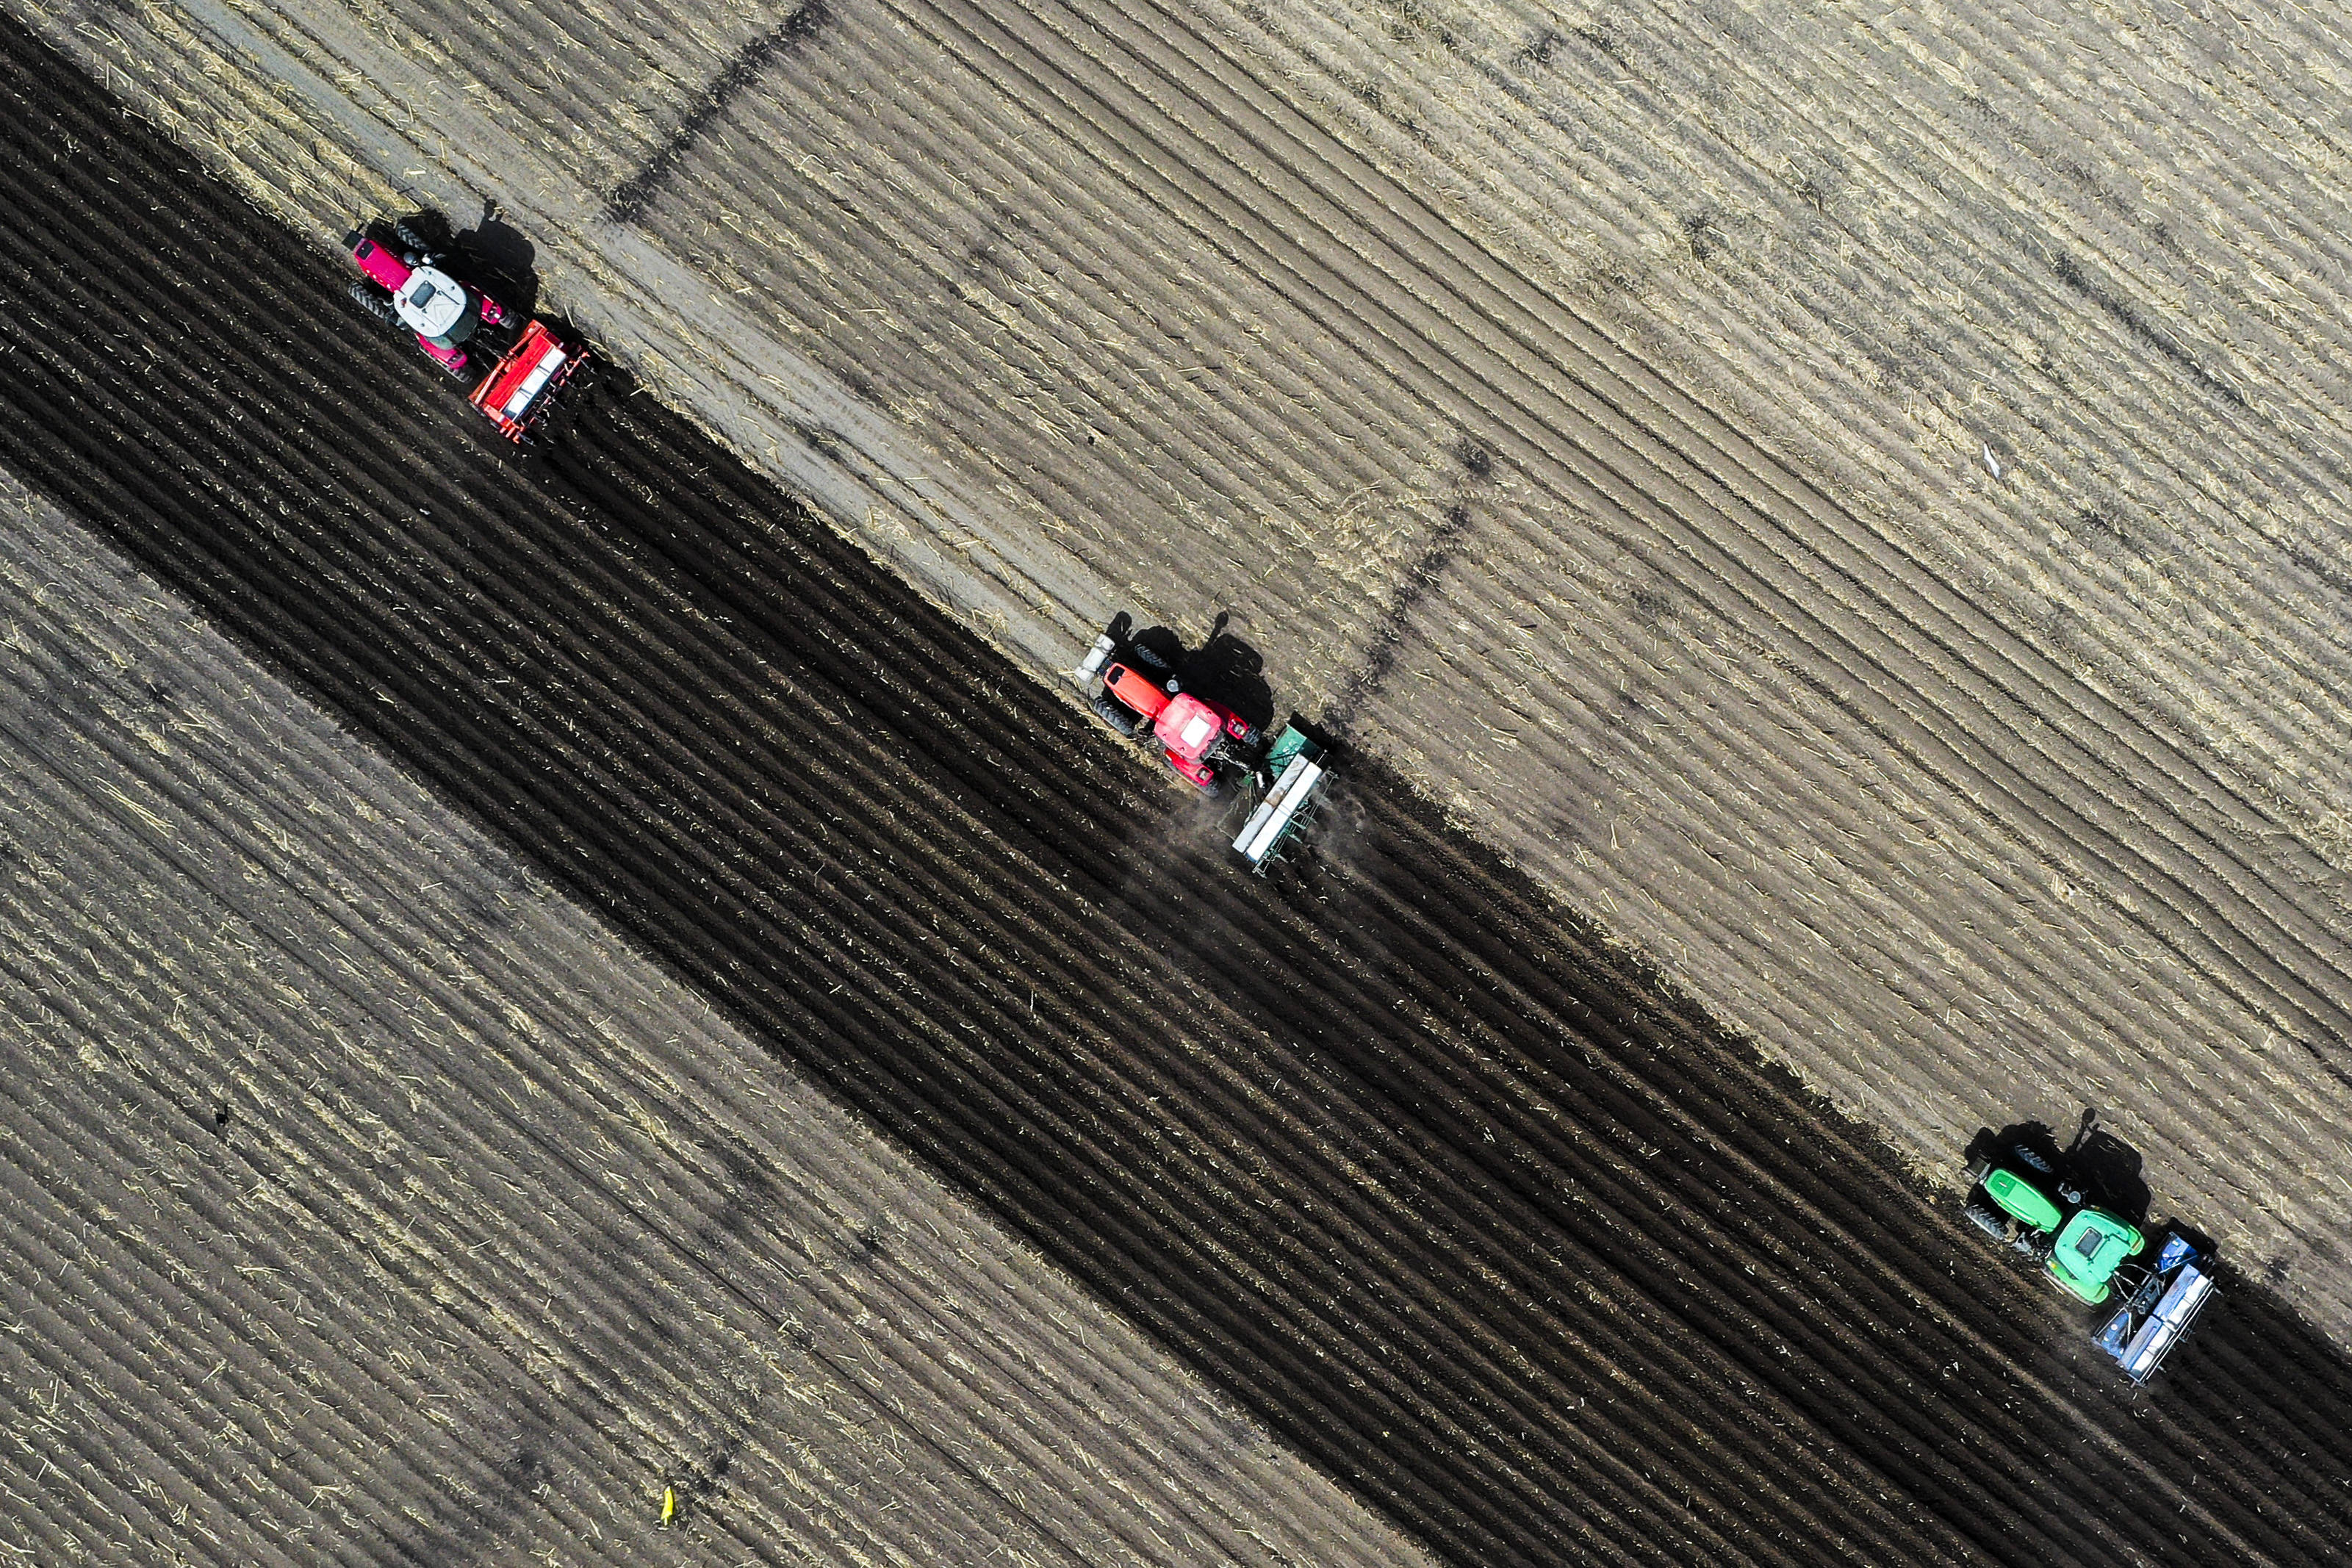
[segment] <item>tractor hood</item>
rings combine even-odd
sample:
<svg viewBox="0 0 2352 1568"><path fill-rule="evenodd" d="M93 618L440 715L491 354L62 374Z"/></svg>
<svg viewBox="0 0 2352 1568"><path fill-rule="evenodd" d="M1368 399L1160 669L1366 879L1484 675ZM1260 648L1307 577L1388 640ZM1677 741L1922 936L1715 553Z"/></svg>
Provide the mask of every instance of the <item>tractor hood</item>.
<svg viewBox="0 0 2352 1568"><path fill-rule="evenodd" d="M1169 707L1169 694L1152 680L1125 663L1112 663L1104 676L1104 689L1113 698L1144 720L1156 720Z"/></svg>
<svg viewBox="0 0 2352 1568"><path fill-rule="evenodd" d="M2007 1169L1995 1169L1988 1174L1983 1184L1986 1192L2001 1209L2033 1231L2053 1232L2059 1228L2063 1215L2055 1204L2023 1176Z"/></svg>
<svg viewBox="0 0 2352 1568"><path fill-rule="evenodd" d="M354 261L370 279L387 289L396 292L408 281L412 270L405 262L358 231L354 232L346 237Z"/></svg>

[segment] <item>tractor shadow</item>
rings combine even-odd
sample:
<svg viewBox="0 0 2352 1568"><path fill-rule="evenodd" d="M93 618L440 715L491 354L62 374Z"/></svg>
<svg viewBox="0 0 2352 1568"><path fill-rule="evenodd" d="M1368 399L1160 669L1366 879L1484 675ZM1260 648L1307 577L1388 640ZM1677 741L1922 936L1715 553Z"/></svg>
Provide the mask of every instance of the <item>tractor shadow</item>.
<svg viewBox="0 0 2352 1568"><path fill-rule="evenodd" d="M2144 1162L2140 1152L2099 1126L2096 1108L2086 1108L2070 1140L2063 1144L2049 1124L2037 1121L2016 1122L2000 1130L1981 1129L1968 1147L1969 1160L2021 1146L2069 1174L2094 1203L2145 1229L2151 1195L2143 1174Z"/></svg>
<svg viewBox="0 0 2352 1568"><path fill-rule="evenodd" d="M1126 639L1162 658L1189 692L1223 703L1250 723L1264 729L1271 724L1276 713L1271 689L1264 675L1264 659L1257 650L1228 629L1230 615L1219 614L1207 638L1199 647L1188 649L1180 633L1162 625L1128 632ZM1118 622L1113 623L1114 635L1118 635Z"/></svg>

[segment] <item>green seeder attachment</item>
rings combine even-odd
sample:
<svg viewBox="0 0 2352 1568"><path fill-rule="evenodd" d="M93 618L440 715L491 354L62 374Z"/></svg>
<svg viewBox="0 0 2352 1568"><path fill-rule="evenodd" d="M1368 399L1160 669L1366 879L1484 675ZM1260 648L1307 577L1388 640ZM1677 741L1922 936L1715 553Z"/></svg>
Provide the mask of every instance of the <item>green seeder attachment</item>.
<svg viewBox="0 0 2352 1568"><path fill-rule="evenodd" d="M1274 783L1248 816L1233 846L1259 875L1279 856L1282 849L1307 823L1328 776L1325 763L1326 751L1295 723L1286 725L1273 742L1265 760L1265 773Z"/></svg>

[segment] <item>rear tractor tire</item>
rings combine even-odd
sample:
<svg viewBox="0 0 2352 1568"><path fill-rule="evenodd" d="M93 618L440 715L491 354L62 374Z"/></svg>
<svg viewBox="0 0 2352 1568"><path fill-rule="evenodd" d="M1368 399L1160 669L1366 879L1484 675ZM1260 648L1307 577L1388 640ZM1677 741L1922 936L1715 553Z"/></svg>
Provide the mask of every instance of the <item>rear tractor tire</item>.
<svg viewBox="0 0 2352 1568"><path fill-rule="evenodd" d="M1104 691L1098 689L1090 696L1089 704L1094 713L1121 737L1131 740L1139 732L1142 723L1140 717L1111 698Z"/></svg>
<svg viewBox="0 0 2352 1568"><path fill-rule="evenodd" d="M2021 1143L2012 1146L2011 1153L2021 1163L2038 1173L2047 1175L2054 1174L2054 1167L2049 1161L2029 1147Z"/></svg>
<svg viewBox="0 0 2352 1568"><path fill-rule="evenodd" d="M395 220L391 226L395 237L406 250L414 253L420 261L430 260L431 248L415 230L404 221Z"/></svg>
<svg viewBox="0 0 2352 1568"><path fill-rule="evenodd" d="M365 282L353 282L348 290L353 302L368 314L387 326L396 327L400 324L397 314L390 300Z"/></svg>
<svg viewBox="0 0 2352 1568"><path fill-rule="evenodd" d="M1985 1205L1971 1202L1964 1209L1964 1216L1997 1243L2006 1245L2011 1240L2010 1224L2006 1217L1998 1211Z"/></svg>

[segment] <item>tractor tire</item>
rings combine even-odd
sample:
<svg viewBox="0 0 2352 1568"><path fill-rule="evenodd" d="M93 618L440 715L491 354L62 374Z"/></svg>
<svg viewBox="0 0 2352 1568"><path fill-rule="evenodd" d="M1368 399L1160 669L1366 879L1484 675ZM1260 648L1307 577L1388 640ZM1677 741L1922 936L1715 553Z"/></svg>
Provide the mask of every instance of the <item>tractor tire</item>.
<svg viewBox="0 0 2352 1568"><path fill-rule="evenodd" d="M2046 1159L2029 1147L2021 1143L2012 1146L2011 1152L2023 1164L2042 1174L2051 1175L2055 1173L2053 1165Z"/></svg>
<svg viewBox="0 0 2352 1568"><path fill-rule="evenodd" d="M1171 667L1167 660L1148 647L1138 644L1129 647L1126 651L1128 657L1142 667L1164 673L1170 672Z"/></svg>
<svg viewBox="0 0 2352 1568"><path fill-rule="evenodd" d="M1985 1205L1971 1203L1963 1209L1964 1216L1997 1243L2007 1245L2011 1239L2009 1224L2005 1216Z"/></svg>
<svg viewBox="0 0 2352 1568"><path fill-rule="evenodd" d="M373 284L355 283L352 285L352 302L388 327L400 326L400 312L392 308L392 301L376 292Z"/></svg>
<svg viewBox="0 0 2352 1568"><path fill-rule="evenodd" d="M394 220L391 226L395 237L405 249L415 253L421 258L429 258L431 248L420 236L404 221Z"/></svg>
<svg viewBox="0 0 2352 1568"><path fill-rule="evenodd" d="M1089 705L1096 715L1123 738L1133 740L1140 731L1143 721L1140 717L1111 698L1105 692L1098 689L1090 696Z"/></svg>

